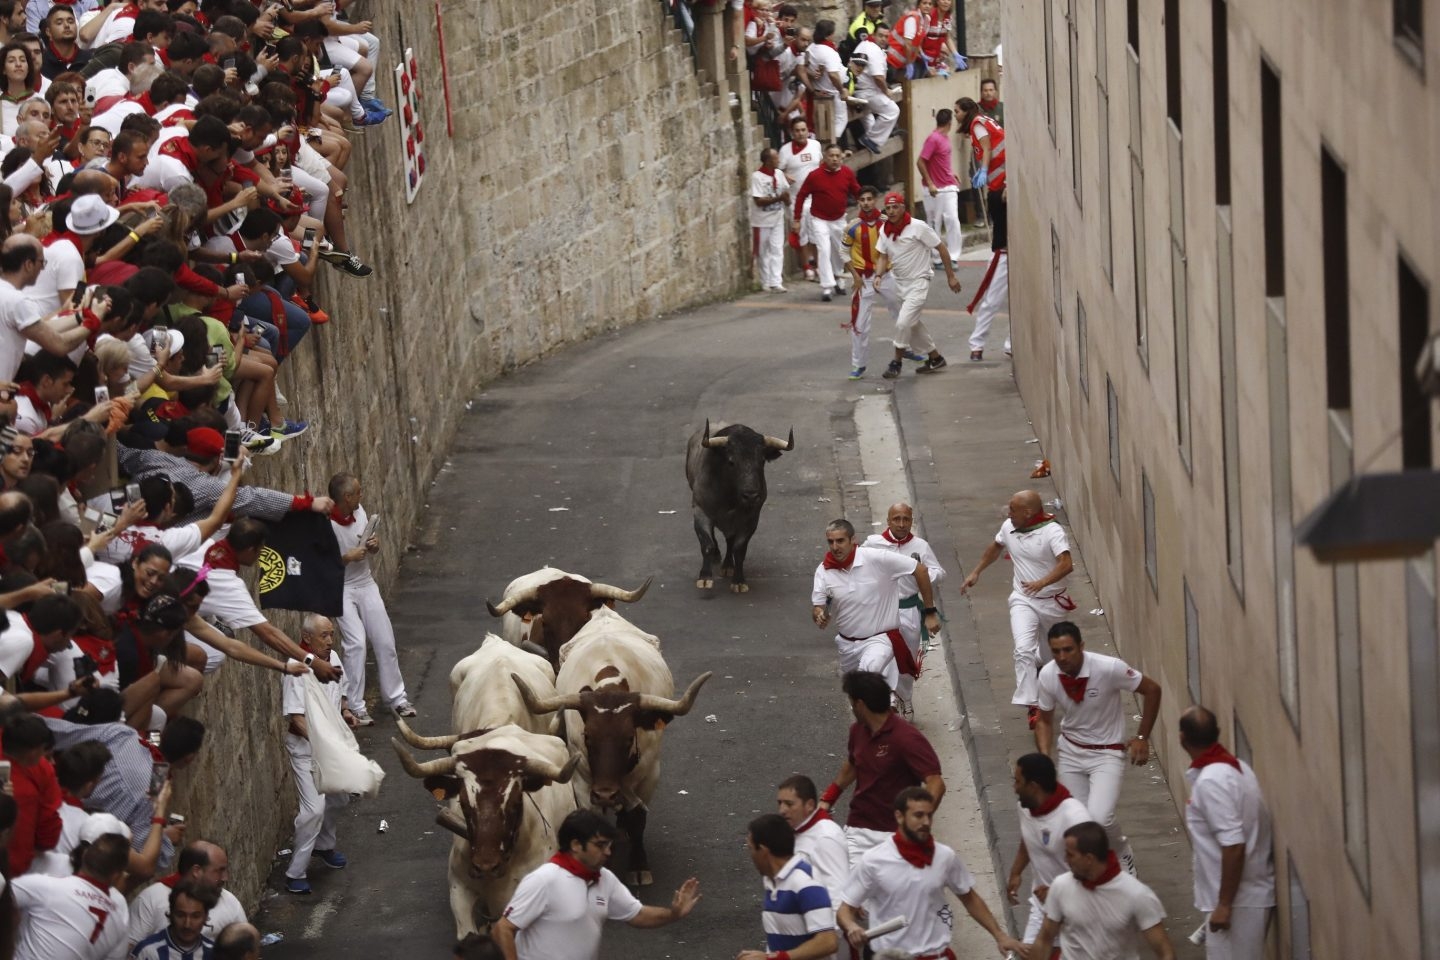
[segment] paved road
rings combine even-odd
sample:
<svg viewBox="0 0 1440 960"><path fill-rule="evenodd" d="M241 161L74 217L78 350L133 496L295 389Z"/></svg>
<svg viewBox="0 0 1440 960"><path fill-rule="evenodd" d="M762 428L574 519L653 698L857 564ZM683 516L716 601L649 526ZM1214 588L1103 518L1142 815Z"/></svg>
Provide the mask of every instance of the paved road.
<svg viewBox="0 0 1440 960"><path fill-rule="evenodd" d="M878 377L857 385L844 380L848 343L836 326L839 304L820 305L814 286L800 283L784 298L756 298L664 319L572 348L492 385L475 399L432 497L389 603L403 647L402 663L421 717L413 725L423 733L448 733L448 671L494 624L483 607L512 577L548 563L629 588L654 575L649 595L623 613L660 638L679 687L704 670L715 671L693 714L666 728L663 775L646 834L656 881L642 899L662 903L685 876L700 875L705 900L685 924L658 931L607 930L602 957L728 959L740 948L760 945L757 878L742 848L747 820L772 807L773 784L796 770L828 783L842 753L848 710L834 676L834 646L808 622L808 591L826 520L847 513L865 531L870 508L856 479L859 461L852 410L857 396L889 389ZM352 861L343 873L312 867L313 897L272 896L259 924L286 937L266 957L340 958L360 947L372 957L443 957L453 934L444 878L450 837L433 824L435 805L423 789L400 770L387 742L394 723L383 719L360 739L389 772L379 798L353 806L342 820L341 845ZM692 584L699 563L682 465L686 437L708 417L738 421L779 436L794 426L797 448L768 467L769 501L747 563L751 593L700 596ZM958 299L937 284L932 300L951 313L942 345L961 358L965 344L952 328ZM876 342L870 370L881 370L888 343ZM370 489L374 508L383 509L383 491Z"/></svg>

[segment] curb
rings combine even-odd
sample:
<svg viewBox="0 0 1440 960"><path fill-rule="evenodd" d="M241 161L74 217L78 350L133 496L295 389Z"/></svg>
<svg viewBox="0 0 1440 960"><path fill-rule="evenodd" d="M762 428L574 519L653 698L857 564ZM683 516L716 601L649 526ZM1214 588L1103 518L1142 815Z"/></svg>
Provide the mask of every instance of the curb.
<svg viewBox="0 0 1440 960"><path fill-rule="evenodd" d="M957 569L939 585L939 606L957 614L946 622L945 635L960 727L980 805L980 811L1002 901L991 907L998 916L1003 913L1009 931L1022 931L1026 901L1011 906L1004 892L1013 853L1021 842L1012 785L1012 763L1002 736L1002 722L980 646L979 632L967 600L959 592L958 554L928 444L909 444L905 424L920 424L921 412L913 390L898 383L891 394L904 464L917 502L914 506L924 519L923 532L939 559L952 558Z"/></svg>

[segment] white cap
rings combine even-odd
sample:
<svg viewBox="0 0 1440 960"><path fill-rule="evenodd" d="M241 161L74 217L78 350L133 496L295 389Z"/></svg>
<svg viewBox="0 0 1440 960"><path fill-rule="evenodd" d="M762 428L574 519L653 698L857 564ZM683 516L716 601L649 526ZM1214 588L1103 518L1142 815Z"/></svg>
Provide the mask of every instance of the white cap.
<svg viewBox="0 0 1440 960"><path fill-rule="evenodd" d="M112 814L105 812L97 812L91 814L81 827L80 834L80 842L95 842L100 836L114 834L123 836L129 842L132 838L131 831L125 823Z"/></svg>

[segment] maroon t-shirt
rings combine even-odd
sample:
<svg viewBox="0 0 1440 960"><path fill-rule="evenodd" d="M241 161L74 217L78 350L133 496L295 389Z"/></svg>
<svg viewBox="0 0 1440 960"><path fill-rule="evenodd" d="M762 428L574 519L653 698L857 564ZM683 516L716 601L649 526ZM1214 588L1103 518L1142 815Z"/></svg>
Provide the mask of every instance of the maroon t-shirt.
<svg viewBox="0 0 1440 960"><path fill-rule="evenodd" d="M922 785L924 778L942 772L939 759L929 741L911 724L893 711L884 724L873 735L863 723L855 722L849 730L848 758L856 770L857 776L846 825L891 832L896 828L893 805L896 795L905 788Z"/></svg>

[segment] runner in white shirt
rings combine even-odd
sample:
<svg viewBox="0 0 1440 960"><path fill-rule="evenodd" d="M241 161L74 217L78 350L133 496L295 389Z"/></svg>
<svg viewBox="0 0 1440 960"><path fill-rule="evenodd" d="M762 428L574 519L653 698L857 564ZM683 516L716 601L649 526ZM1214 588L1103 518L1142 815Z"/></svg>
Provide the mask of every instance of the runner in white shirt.
<svg viewBox="0 0 1440 960"><path fill-rule="evenodd" d="M1017 904L1024 870L1027 865L1032 868L1032 890L1029 900L1029 917L1022 940L1032 944L1044 920L1043 903L1054 880L1066 872L1064 833L1070 826L1092 820L1089 812L1081 802L1073 798L1066 787L1057 781L1055 766L1049 757L1039 752L1021 756L1014 766L1014 789L1018 799L1021 840L1007 881L1007 897L1012 904Z"/></svg>
<svg viewBox="0 0 1440 960"><path fill-rule="evenodd" d="M986 568L1008 553L1013 563L1013 584L1008 603L1014 651L1016 687L1011 703L1028 707L1031 727L1035 724L1037 702L1036 673L1040 667L1041 643L1051 626L1065 619L1077 606L1069 596L1064 582L1073 568L1069 543L1063 529L1053 516L1045 512L1038 491L1022 490L1012 496L1007 506L1008 516L961 587L962 594L975 585Z"/></svg>
<svg viewBox="0 0 1440 960"><path fill-rule="evenodd" d="M898 502L890 507L887 513L887 527L881 533L869 535L863 547L887 550L909 557L923 564L928 572L932 586L942 581L946 574L928 541L913 534L913 508L908 503ZM922 603L912 576L901 581L900 622L899 627L918 669L922 664L925 648L933 638L921 624ZM915 677L902 674L896 692L901 713L908 718L914 716L911 704Z"/></svg>
<svg viewBox="0 0 1440 960"><path fill-rule="evenodd" d="M761 153L761 167L751 174L750 203L750 220L754 234L753 246L760 282L766 292L784 292L783 279L785 227L785 211L790 196L788 180L777 168L779 152L767 146Z"/></svg>
<svg viewBox="0 0 1440 960"><path fill-rule="evenodd" d="M831 816L828 811L818 808L818 793L814 782L807 776L795 775L782 782L777 789L778 812L791 826L795 833L795 852L810 862L813 877L830 893L833 907L839 909L841 894L849 877L849 860L845 831Z"/></svg>
<svg viewBox="0 0 1440 960"><path fill-rule="evenodd" d="M867 851L850 875L838 913L838 924L857 956L868 940L858 912L862 905L868 912L868 925L874 926L902 916L910 922L902 929L876 938L870 945L875 951L892 950L915 958L956 958L950 947L953 933L953 916L944 899L947 889L957 897L971 917L993 937L1002 954L1011 950L1024 957L1025 946L1006 934L974 887L974 878L955 850L934 840L931 832L935 804L929 793L919 786L902 790L895 800L897 830L893 837Z"/></svg>
<svg viewBox="0 0 1440 960"><path fill-rule="evenodd" d="M882 674L893 692L902 672L914 676L917 670L899 627L899 603L908 593L904 581L912 577L922 601L925 626L934 635L941 629L928 570L923 563L897 553L856 546L853 525L843 519L834 521L826 528L827 554L815 572L812 587L812 619L821 630L833 622L841 675L857 670Z"/></svg>
<svg viewBox="0 0 1440 960"><path fill-rule="evenodd" d="M1050 755L1055 744L1055 711L1059 709L1058 778L1110 833L1110 846L1116 850L1126 870L1135 873L1133 853L1116 821L1115 812L1127 754L1133 765L1144 765L1149 760L1149 739L1162 699L1159 685L1117 658L1085 652L1079 627L1064 620L1051 628L1048 640L1054 659L1041 670L1039 682L1039 708L1035 734L1038 751ZM1124 695L1138 692L1144 705L1136 736L1125 741L1126 713Z"/></svg>
<svg viewBox="0 0 1440 960"><path fill-rule="evenodd" d="M960 292L961 284L954 271L951 252L935 231L923 221L913 218L903 193L892 191L884 197L885 224L876 247L878 255L875 282L879 283L887 273L893 273L901 305L893 340L895 355L882 377L893 380L901 374L901 360L925 354L927 359L916 369L916 373L932 373L947 365L920 316L927 301L933 272L932 262L938 259L946 273L948 286L955 294Z"/></svg>
<svg viewBox="0 0 1440 960"><path fill-rule="evenodd" d="M589 810L577 810L568 815L558 828L559 852L522 879L502 916L490 929L506 960L597 960L604 921L617 919L637 928L659 928L686 917L700 899L698 879L690 877L677 889L668 908L643 905L606 866L617 833L614 827L601 816Z"/></svg>
<svg viewBox="0 0 1440 960"><path fill-rule="evenodd" d="M802 117L797 116L790 123L791 140L779 148L778 168L790 183L791 196L796 196L810 172L819 167L823 159L824 146L819 140L810 138L808 122ZM815 230L810 213L812 198L807 197L800 222L791 226L797 233L807 281L818 281L818 274L815 268L816 254L814 243Z"/></svg>
<svg viewBox="0 0 1440 960"><path fill-rule="evenodd" d="M1123 871L1109 847L1104 829L1092 822L1074 825L1065 832L1066 861L1072 871L1055 878L1045 902L1045 920L1027 956L1049 958L1058 935L1061 956L1068 960L1139 960L1139 942L1143 938L1159 960L1173 960L1174 951L1163 926L1165 910L1153 890Z"/></svg>
<svg viewBox="0 0 1440 960"><path fill-rule="evenodd" d="M1218 724L1212 711L1197 705L1185 710L1179 721L1180 743L1192 761L1185 775L1191 790L1184 814L1192 845L1195 908L1208 915L1205 944L1207 960L1259 960L1264 954L1266 929L1275 898L1271 819L1253 769L1220 745Z"/></svg>
<svg viewBox="0 0 1440 960"><path fill-rule="evenodd" d="M120 960L126 955L129 915L126 900L115 888L125 873L131 848L128 833L109 833L91 837L88 823L81 838L91 842L82 855L79 873L62 879L33 873L15 879L12 886L19 915L14 956L16 960ZM125 826L106 813L120 830Z"/></svg>

